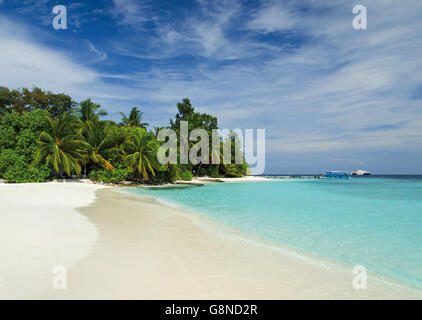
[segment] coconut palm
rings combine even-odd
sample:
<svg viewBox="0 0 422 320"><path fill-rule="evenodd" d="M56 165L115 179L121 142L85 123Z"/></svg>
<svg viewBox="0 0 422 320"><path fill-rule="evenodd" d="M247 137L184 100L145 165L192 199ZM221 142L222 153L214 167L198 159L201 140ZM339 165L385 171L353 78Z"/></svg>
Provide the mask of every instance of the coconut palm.
<svg viewBox="0 0 422 320"><path fill-rule="evenodd" d="M46 116L49 132L44 131L40 133L37 143L39 144L39 148L35 155L34 161L35 165L39 163L43 160L52 165L55 171L61 175L64 171L69 176L74 173L75 173L79 176L81 172L81 167L79 161L82 161L87 149L88 145L82 138L78 132L81 124L80 120L65 112L60 119L53 119L48 116Z"/></svg>
<svg viewBox="0 0 422 320"><path fill-rule="evenodd" d="M85 122L90 120L92 121L96 119L99 119L100 116L104 116L108 114L107 113L104 109L99 109L102 107L98 104L94 103L89 99L85 100L80 103L79 114L79 118L83 121Z"/></svg>
<svg viewBox="0 0 422 320"><path fill-rule="evenodd" d="M108 121L102 121L97 118L95 119L86 121L82 129L82 134L84 139L88 146L87 148L86 161L87 162L91 161L95 163L99 163L105 166L106 169L110 170L114 169L113 165L105 158L105 154L113 150L119 150L118 146L118 136L113 128L113 124Z"/></svg>
<svg viewBox="0 0 422 320"><path fill-rule="evenodd" d="M150 172L154 177L155 175L154 167L157 167L157 156L158 144L153 134L147 133L145 129L137 128L132 131L132 133L123 143L122 147L126 154L124 157L124 161L128 167L136 173L137 172L142 175L144 180L148 180Z"/></svg>
<svg viewBox="0 0 422 320"><path fill-rule="evenodd" d="M137 107L133 107L130 113L128 118L124 113L120 112L122 116L122 120L120 124L120 125L128 127L135 127L146 128L148 125L148 123L142 123L142 118L143 112L141 112Z"/></svg>

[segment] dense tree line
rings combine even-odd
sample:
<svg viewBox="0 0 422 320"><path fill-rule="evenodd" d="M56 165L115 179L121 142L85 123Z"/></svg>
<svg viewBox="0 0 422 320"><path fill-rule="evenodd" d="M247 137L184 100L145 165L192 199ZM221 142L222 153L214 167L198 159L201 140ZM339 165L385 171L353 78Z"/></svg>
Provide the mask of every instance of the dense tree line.
<svg viewBox="0 0 422 320"><path fill-rule="evenodd" d="M93 180L116 183L127 180L149 183L171 182L178 179L191 180L193 176L230 177L237 177L245 175L248 167L245 161L241 164L234 164L235 138L231 138L233 164L168 164L162 165L157 160L157 150L163 142L156 140L159 129L168 128L175 130L180 141L179 125L180 121L189 121L189 131L199 127L210 133L214 129L218 129L217 118L209 114L196 112L187 97L177 104L178 112L166 127L155 127L154 130L148 129L149 124L143 121L143 113L135 106L128 115L121 113L122 119L120 123L102 119L107 113L101 106L88 99L78 104L66 94L57 94L37 88L16 90L0 87L0 177L8 182L40 182L56 178L71 177L87 177ZM188 148L193 147L191 141Z"/></svg>

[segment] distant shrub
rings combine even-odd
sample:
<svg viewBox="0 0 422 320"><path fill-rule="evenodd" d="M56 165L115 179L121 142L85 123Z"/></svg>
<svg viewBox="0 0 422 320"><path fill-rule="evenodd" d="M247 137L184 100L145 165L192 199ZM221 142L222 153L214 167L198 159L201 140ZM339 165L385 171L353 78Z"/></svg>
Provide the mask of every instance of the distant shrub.
<svg viewBox="0 0 422 320"><path fill-rule="evenodd" d="M33 159L35 153L38 148L36 141L39 134L42 130L46 130L47 126L45 117L49 112L38 110L33 110L35 111L19 113L15 111L9 112L0 117L0 177L4 178L6 182L15 183L43 182L51 176L51 170L47 164L35 166L30 165Z"/></svg>
<svg viewBox="0 0 422 320"><path fill-rule="evenodd" d="M45 164L38 166L33 166L26 163L23 156L16 156L16 154L13 154L14 151L9 149L10 150L3 151L1 156L6 157L11 156L8 159L9 165L4 169L4 173L2 175L6 182L11 183L28 183L43 182L47 180L51 175L51 171L47 164ZM3 162L0 158L0 162L2 165L3 170ZM13 163L9 163L13 160L15 160Z"/></svg>
<svg viewBox="0 0 422 320"><path fill-rule="evenodd" d="M115 168L115 169L111 171L107 170L94 170L89 173L88 178L94 181L99 181L107 183L118 183L126 180L126 179L131 173L132 172L128 169L124 168L123 169Z"/></svg>
<svg viewBox="0 0 422 320"><path fill-rule="evenodd" d="M15 150L11 149L4 149L4 150L0 152L0 176L3 176L7 169L9 167L15 163L21 162L25 160L24 157L19 155Z"/></svg>
<svg viewBox="0 0 422 320"><path fill-rule="evenodd" d="M199 171L199 176L207 176L208 174L208 169L206 168L201 167Z"/></svg>
<svg viewBox="0 0 422 320"><path fill-rule="evenodd" d="M220 177L219 170L218 172L218 167L214 165L210 165L208 168L205 168L201 167L199 171L199 176L208 176L213 178L217 178Z"/></svg>
<svg viewBox="0 0 422 320"><path fill-rule="evenodd" d="M180 176L181 180L187 181L191 181L193 176L192 177L192 172L188 170L184 170L184 172L183 170Z"/></svg>
<svg viewBox="0 0 422 320"><path fill-rule="evenodd" d="M218 167L216 166L210 166L207 171L208 175L209 176L213 178L217 178L220 177L219 170L218 172Z"/></svg>
<svg viewBox="0 0 422 320"><path fill-rule="evenodd" d="M226 168L225 176L230 177L241 177L246 175L248 167L246 163L244 161L244 164L229 164Z"/></svg>

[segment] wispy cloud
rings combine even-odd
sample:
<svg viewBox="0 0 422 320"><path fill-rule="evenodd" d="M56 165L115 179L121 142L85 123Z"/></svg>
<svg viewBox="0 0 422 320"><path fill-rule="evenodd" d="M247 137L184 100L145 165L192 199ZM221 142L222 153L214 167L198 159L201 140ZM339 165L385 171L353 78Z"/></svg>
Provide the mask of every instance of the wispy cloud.
<svg viewBox="0 0 422 320"><path fill-rule="evenodd" d="M72 95L77 99L82 99L91 96L101 99L128 99L124 94L125 90L117 90L116 86L109 85L102 81L103 75L95 70L83 65L73 59L63 51L51 49L33 40L35 31L40 37L43 32L33 27L28 27L23 24L18 24L4 16L0 16L0 57L2 64L0 75L0 83L12 88L16 88L37 86L58 92L65 92Z"/></svg>
<svg viewBox="0 0 422 320"><path fill-rule="evenodd" d="M287 7L281 2L274 2L265 5L261 8L254 14L252 20L246 25L249 29L264 33L283 31L292 29L296 24L298 22L292 10Z"/></svg>
<svg viewBox="0 0 422 320"><path fill-rule="evenodd" d="M114 7L112 9L112 14L117 20L119 25L125 25L133 27L141 27L143 22L148 21L147 15L144 9L146 8L145 4L143 5L140 1L132 0L113 0Z"/></svg>
<svg viewBox="0 0 422 320"><path fill-rule="evenodd" d="M92 52L98 57L93 61L97 62L105 60L107 58L107 54L106 53L101 51L96 48L92 42L88 41L87 40L87 44L91 52Z"/></svg>

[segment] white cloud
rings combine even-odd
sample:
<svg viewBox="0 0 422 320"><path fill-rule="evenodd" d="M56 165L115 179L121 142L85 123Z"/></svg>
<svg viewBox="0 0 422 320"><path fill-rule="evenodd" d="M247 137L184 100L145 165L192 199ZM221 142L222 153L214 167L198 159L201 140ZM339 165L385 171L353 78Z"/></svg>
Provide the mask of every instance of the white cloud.
<svg viewBox="0 0 422 320"><path fill-rule="evenodd" d="M39 85L47 88L58 89L58 87L65 88L69 88L76 84L85 84L95 81L98 77L96 73L68 59L63 53L43 47L28 40L29 35L27 31L20 33L19 30L24 30L22 26L19 27L4 17L1 17L0 28L0 58L2 62L1 82L12 87L17 87Z"/></svg>
<svg viewBox="0 0 422 320"><path fill-rule="evenodd" d="M104 75L75 61L65 53L59 50L54 50L45 46L40 44L42 41L33 42L35 31L39 37L42 32L33 28L28 28L22 24L17 24L5 16L0 16L0 59L2 62L0 66L0 81L1 85L13 88L31 87L36 86L56 92L64 92L79 100L89 97L100 99L127 99L128 91L102 82L102 78L111 77L113 75Z"/></svg>
<svg viewBox="0 0 422 320"><path fill-rule="evenodd" d="M118 24L124 25L128 25L134 27L140 27L142 23L147 20L146 15L144 10L145 8L140 1L132 0L113 0L114 6L112 11L113 16L118 20Z"/></svg>
<svg viewBox="0 0 422 320"><path fill-rule="evenodd" d="M177 41L179 45L175 50L180 50L187 44L193 45L194 54L202 55L209 58L220 59L230 59L237 58L239 50L226 36L227 29L230 28L232 20L241 11L241 6L235 1L219 1L207 2L199 1L200 7L197 14L187 19L186 22L179 27L179 31L173 30L178 26L166 26L166 31L163 40L170 40L170 45L174 45Z"/></svg>
<svg viewBox="0 0 422 320"><path fill-rule="evenodd" d="M247 25L249 29L264 33L274 32L279 31L283 31L291 29L296 25L297 21L293 13L289 9L285 7L280 3L268 5L261 9L256 13L251 21Z"/></svg>

